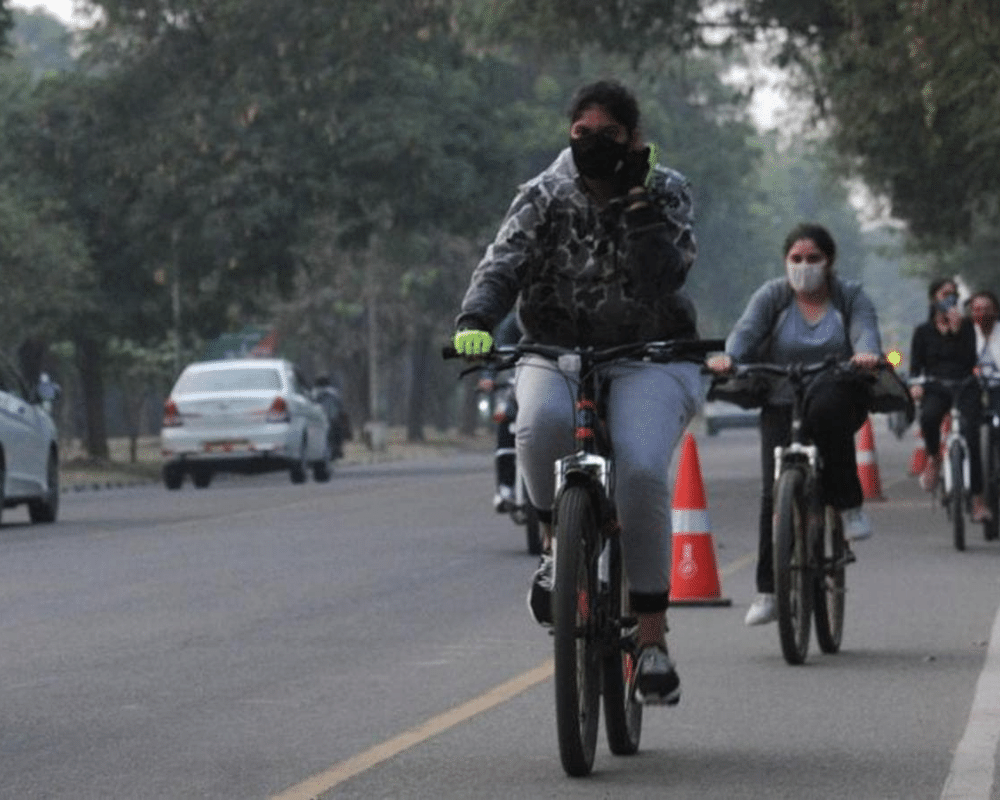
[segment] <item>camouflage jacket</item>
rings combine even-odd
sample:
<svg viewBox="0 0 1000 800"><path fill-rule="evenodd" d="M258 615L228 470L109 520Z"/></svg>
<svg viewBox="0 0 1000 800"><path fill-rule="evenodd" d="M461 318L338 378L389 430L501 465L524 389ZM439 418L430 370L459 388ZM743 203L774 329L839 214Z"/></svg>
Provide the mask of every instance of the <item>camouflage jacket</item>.
<svg viewBox="0 0 1000 800"><path fill-rule="evenodd" d="M629 212L619 200L601 210L582 189L571 153L567 147L545 171L521 186L496 236L473 273L455 327L491 330L516 303L519 321L528 339L546 344L606 346L634 341L696 337L696 319L693 304L680 290L697 253L688 180L678 172L657 166L648 190L649 205Z"/></svg>

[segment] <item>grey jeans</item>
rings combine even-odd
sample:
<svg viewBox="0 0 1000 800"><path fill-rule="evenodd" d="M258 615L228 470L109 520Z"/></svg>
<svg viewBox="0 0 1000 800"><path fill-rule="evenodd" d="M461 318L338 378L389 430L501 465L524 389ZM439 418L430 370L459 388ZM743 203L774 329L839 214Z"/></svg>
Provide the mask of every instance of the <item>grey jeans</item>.
<svg viewBox="0 0 1000 800"><path fill-rule="evenodd" d="M601 375L609 380L606 421L614 453L616 484L614 491L622 530L626 573L634 594L659 595L669 591L671 544L670 466L675 448L704 396L699 365L683 362L660 364L629 361L602 366ZM518 406L516 425L516 448L530 499L537 508L548 511L553 506L555 481L554 461L576 450L573 431L577 376L561 374L554 363L538 356L526 356L516 368L515 389Z"/></svg>

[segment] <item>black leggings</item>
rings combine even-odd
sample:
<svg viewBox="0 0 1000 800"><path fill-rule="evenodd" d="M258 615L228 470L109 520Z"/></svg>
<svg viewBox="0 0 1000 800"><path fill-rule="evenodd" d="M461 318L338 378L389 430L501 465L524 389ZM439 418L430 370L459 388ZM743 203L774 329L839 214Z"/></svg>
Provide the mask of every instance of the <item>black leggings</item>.
<svg viewBox="0 0 1000 800"><path fill-rule="evenodd" d="M959 397L958 406L962 420L963 434L967 444L970 460L970 492L974 495L982 494L983 488L981 450L979 433L980 429L982 409L982 393L978 383L973 383L964 387ZM952 396L951 392L938 384L926 383L920 405L920 426L927 454L939 455L941 440L940 429L943 418L951 409ZM970 430L976 435L969 435Z"/></svg>
<svg viewBox="0 0 1000 800"><path fill-rule="evenodd" d="M820 377L807 392L803 423L805 433L817 446L823 461L822 490L825 502L839 509L855 508L863 503L863 493L858 474L854 436L868 416L868 393L865 385L856 380ZM772 536L773 530L774 448L790 443L791 405L764 405L760 415L762 482L759 525L758 559L756 575L757 592L774 593Z"/></svg>

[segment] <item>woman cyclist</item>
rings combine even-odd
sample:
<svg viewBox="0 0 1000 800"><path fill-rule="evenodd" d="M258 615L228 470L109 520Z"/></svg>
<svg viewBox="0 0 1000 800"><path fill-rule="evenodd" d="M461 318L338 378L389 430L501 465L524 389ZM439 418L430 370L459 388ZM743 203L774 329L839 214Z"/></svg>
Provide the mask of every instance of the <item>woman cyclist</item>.
<svg viewBox="0 0 1000 800"><path fill-rule="evenodd" d="M469 358L488 350L492 342L489 332L515 304L525 338L541 344L601 347L633 342L696 337L694 307L680 291L696 255L688 181L676 171L658 166L640 131L638 102L630 91L615 81L599 81L579 89L570 108L569 144L548 168L520 188L495 238L474 272L456 321L455 348ZM702 398L698 365L631 362L604 367L609 383L607 421L615 455L617 505L632 608L638 616L640 650L634 691L643 702L674 704L680 697L680 682L666 647L665 620L669 591L671 530L668 473L673 451ZM554 461L574 452L572 377L557 373L552 363L529 355L516 368L515 393L518 406L516 446L530 500L539 512L545 554L532 582L528 605L540 624L551 623L551 511L554 499Z"/></svg>
<svg viewBox="0 0 1000 800"><path fill-rule="evenodd" d="M928 378L928 382L913 385L910 390L913 397L920 405L920 427L928 457L924 470L920 476L921 487L926 491L933 491L937 484L940 465L941 422L952 406L952 392L932 379L962 380L972 375L977 364L976 337L972 321L960 312L957 283L949 278L938 278L930 283L928 293L930 304L928 320L915 327L911 343L910 372L912 378ZM992 516L984 500L980 441L981 397L979 385L971 381L963 389L958 400L959 408L965 429L977 434L965 436L970 458L969 490L972 496L972 519L976 522L988 521Z"/></svg>
<svg viewBox="0 0 1000 800"><path fill-rule="evenodd" d="M722 375L732 370L734 363L762 361L781 364L819 362L832 355L849 360L862 371L875 368L882 355L875 307L858 281L841 279L834 271L836 247L833 237L822 225L802 222L787 235L783 248L785 276L768 281L752 295L744 312L727 339L726 354L708 359L709 368ZM807 390L804 429L820 450L824 464L822 488L826 502L841 510L847 537L860 540L872 535L871 523L862 508L863 494L857 470L854 435L869 415L869 392L866 382L855 377L820 374ZM746 613L746 625L761 625L777 619L774 590L772 531L774 466L774 448L789 443L792 401L790 387L778 385L763 402L760 415L762 482L756 579L757 596Z"/></svg>

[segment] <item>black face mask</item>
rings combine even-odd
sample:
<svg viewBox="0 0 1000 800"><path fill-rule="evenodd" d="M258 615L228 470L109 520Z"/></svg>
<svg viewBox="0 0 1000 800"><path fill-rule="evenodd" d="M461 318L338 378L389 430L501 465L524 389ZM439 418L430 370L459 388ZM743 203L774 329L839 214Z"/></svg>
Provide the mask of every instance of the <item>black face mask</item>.
<svg viewBox="0 0 1000 800"><path fill-rule="evenodd" d="M575 163L581 175L594 180L611 180L623 163L628 151L628 143L620 143L605 135L597 133L590 133L569 141Z"/></svg>
<svg viewBox="0 0 1000 800"><path fill-rule="evenodd" d="M946 313L958 304L958 294L948 294L934 304L936 310L942 313Z"/></svg>

